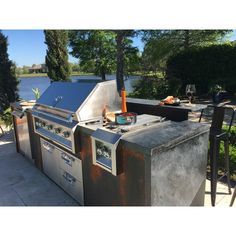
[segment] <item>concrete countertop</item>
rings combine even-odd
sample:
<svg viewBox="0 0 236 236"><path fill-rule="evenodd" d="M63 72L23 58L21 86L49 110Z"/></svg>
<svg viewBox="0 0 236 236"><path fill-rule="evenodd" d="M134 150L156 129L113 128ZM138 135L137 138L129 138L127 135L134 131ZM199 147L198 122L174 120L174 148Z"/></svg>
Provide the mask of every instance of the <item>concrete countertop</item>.
<svg viewBox="0 0 236 236"><path fill-rule="evenodd" d="M90 135L99 128L103 127L102 126L102 125L98 123L93 123L95 124L88 124L90 125L83 124L79 124L79 129L83 132L89 135Z"/></svg>
<svg viewBox="0 0 236 236"><path fill-rule="evenodd" d="M154 155L155 153L164 151L177 145L182 142L184 142L188 139L195 136L209 131L210 126L205 124L188 121L179 122L167 121L162 123L158 123L147 128L143 130L137 131L128 135L123 135L122 140L124 145L132 148L133 149L141 151L148 154Z"/></svg>
<svg viewBox="0 0 236 236"><path fill-rule="evenodd" d="M199 134L208 132L210 127L209 125L190 121L177 122L171 121L167 121L158 123L148 126L144 129L138 130L134 132L125 134L122 136L121 141L124 145L133 149L147 154L152 155L158 152L161 152L170 148L194 136ZM94 123L93 125L81 125L80 127L81 131L89 135L91 135L96 129L102 126Z"/></svg>
<svg viewBox="0 0 236 236"><path fill-rule="evenodd" d="M181 104L177 106L167 105L159 105L160 101L161 100L150 100L146 99L132 98L128 98L126 99L127 103L132 103L145 105L156 106L160 108L162 107L164 108L175 109L179 109L193 112L194 111L198 111L203 109L207 107L207 105L201 104L194 104L190 105L187 103L181 103Z"/></svg>

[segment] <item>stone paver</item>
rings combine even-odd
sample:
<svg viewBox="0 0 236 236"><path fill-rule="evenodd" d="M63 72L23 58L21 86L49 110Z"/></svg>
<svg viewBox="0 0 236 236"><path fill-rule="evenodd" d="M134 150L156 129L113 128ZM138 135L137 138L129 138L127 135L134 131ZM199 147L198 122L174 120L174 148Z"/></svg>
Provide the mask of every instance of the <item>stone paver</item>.
<svg viewBox="0 0 236 236"><path fill-rule="evenodd" d="M232 196L233 195L228 193L228 186L219 182L218 181L217 186L216 203L216 206L225 207L229 206ZM208 180L206 180L206 184L205 199L205 206L211 206L210 186L210 181ZM189 120L196 122L198 122L200 117L201 112L199 111L197 112L195 112L189 113ZM233 206L234 207L236 207L236 199ZM231 188L232 192L233 194L234 189L235 188Z"/></svg>
<svg viewBox="0 0 236 236"><path fill-rule="evenodd" d="M227 185L223 184L219 182L217 184L216 202L216 207L228 207L230 203L232 196L233 195L228 193L228 189ZM205 196L205 206L210 207L211 205L210 185L210 181L208 180L206 181ZM236 199L233 206L234 207L236 207ZM234 189L235 188L231 188L233 194Z"/></svg>
<svg viewBox="0 0 236 236"><path fill-rule="evenodd" d="M27 159L20 154L16 153L15 144L13 141L12 133L9 133L0 138L0 206L78 206L78 203L66 193L58 186L48 178L40 171Z"/></svg>

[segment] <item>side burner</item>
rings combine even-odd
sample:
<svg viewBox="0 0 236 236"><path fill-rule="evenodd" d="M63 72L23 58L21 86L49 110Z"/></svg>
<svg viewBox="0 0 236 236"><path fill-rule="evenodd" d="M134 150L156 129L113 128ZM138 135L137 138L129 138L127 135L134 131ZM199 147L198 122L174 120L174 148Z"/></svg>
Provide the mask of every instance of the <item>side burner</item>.
<svg viewBox="0 0 236 236"><path fill-rule="evenodd" d="M119 125L109 124L105 127L99 128L91 135L92 141L92 146L93 164L101 167L114 175L118 175L120 171L118 170L121 169L117 165L117 157L116 153L117 147L121 138L125 136L126 137L129 135L134 133L135 131L139 131L153 125L164 120L160 117L151 115L144 114L137 116L137 123L130 125Z"/></svg>

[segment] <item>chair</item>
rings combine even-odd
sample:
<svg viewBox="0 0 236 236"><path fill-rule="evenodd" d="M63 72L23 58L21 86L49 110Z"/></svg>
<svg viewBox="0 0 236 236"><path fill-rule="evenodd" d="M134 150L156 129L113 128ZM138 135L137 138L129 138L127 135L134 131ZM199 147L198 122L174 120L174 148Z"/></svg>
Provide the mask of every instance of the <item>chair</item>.
<svg viewBox="0 0 236 236"><path fill-rule="evenodd" d="M236 198L236 185L231 199L230 206L230 207L233 206L235 198ZM236 111L235 110L235 112L236 112Z"/></svg>
<svg viewBox="0 0 236 236"><path fill-rule="evenodd" d="M209 138L210 145L209 152L209 157L211 173L210 175L211 181L211 200L212 206L215 206L216 192L218 176L218 165L220 144L223 140L224 143L225 165L226 170L224 174L220 179L226 176L227 178L227 182L229 194L231 194L230 176L229 161L229 134L232 124L234 117L234 109L230 107L223 106L220 104L216 105L208 105L207 108L202 110L199 121L200 123L204 117L206 122L211 124ZM223 128L222 130L223 124L227 124L228 128L226 132Z"/></svg>
<svg viewBox="0 0 236 236"><path fill-rule="evenodd" d="M231 199L230 206L231 208L233 205L234 201L236 197L236 185L234 191L234 192Z"/></svg>

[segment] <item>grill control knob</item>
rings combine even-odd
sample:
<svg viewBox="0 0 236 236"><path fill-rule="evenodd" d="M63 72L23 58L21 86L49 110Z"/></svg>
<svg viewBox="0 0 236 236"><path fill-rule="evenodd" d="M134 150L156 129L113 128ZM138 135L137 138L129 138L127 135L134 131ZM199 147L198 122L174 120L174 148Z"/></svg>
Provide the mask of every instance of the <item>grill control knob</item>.
<svg viewBox="0 0 236 236"><path fill-rule="evenodd" d="M64 137L67 138L70 136L70 132L66 131L64 131L63 134Z"/></svg>
<svg viewBox="0 0 236 236"><path fill-rule="evenodd" d="M53 125L47 125L47 129L50 130L54 129L53 128Z"/></svg>
<svg viewBox="0 0 236 236"><path fill-rule="evenodd" d="M57 134L61 133L62 129L60 128L56 128L54 129L56 134Z"/></svg>
<svg viewBox="0 0 236 236"><path fill-rule="evenodd" d="M45 127L46 126L46 122L41 122L41 127Z"/></svg>

